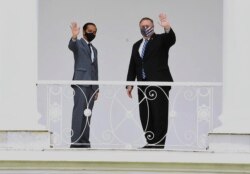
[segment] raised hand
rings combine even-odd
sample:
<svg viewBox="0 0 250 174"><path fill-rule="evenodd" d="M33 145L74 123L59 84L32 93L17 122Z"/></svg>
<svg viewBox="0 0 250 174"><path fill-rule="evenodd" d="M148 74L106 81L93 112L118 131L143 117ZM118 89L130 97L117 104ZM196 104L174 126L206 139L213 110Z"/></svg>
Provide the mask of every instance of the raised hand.
<svg viewBox="0 0 250 174"><path fill-rule="evenodd" d="M80 32L80 26L79 28L76 22L72 22L70 27L71 29L72 34L72 38L77 39L77 37Z"/></svg>
<svg viewBox="0 0 250 174"><path fill-rule="evenodd" d="M159 25L163 27L165 30L169 30L170 28L171 27L166 15L167 14L161 13L159 15L159 21L160 19Z"/></svg>

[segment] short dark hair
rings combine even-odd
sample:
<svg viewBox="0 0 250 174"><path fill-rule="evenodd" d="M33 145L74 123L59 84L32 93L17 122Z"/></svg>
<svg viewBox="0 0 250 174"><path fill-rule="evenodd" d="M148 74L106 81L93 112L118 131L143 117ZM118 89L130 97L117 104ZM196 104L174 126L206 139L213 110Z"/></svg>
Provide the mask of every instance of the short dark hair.
<svg viewBox="0 0 250 174"><path fill-rule="evenodd" d="M139 23L140 25L142 21L147 20L151 21L153 25L154 23L152 19L148 17L145 17L141 19Z"/></svg>
<svg viewBox="0 0 250 174"><path fill-rule="evenodd" d="M89 22L85 24L84 23L83 30L83 31L87 31L86 30L89 25L91 25L95 26L96 30L97 30L97 29L96 25L94 23L90 22Z"/></svg>

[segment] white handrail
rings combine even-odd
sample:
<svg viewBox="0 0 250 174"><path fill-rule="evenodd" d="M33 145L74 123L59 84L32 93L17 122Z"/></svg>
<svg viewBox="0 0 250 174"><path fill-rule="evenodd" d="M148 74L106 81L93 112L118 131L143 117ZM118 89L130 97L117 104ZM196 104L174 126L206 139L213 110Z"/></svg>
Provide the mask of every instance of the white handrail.
<svg viewBox="0 0 250 174"><path fill-rule="evenodd" d="M134 85L145 86L188 86L207 87L223 87L222 82L154 82L156 81L152 82L130 81L74 81L52 80L39 80L41 81L37 81L36 85L131 85L136 86Z"/></svg>

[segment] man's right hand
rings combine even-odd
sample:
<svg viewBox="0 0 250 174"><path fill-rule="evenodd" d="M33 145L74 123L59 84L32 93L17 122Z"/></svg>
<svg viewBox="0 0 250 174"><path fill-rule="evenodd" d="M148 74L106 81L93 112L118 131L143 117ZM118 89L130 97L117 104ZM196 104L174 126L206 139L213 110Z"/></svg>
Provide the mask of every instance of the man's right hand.
<svg viewBox="0 0 250 174"><path fill-rule="evenodd" d="M133 86L127 86L127 95L131 98L132 98L132 94Z"/></svg>
<svg viewBox="0 0 250 174"><path fill-rule="evenodd" d="M80 26L79 28L76 22L72 22L70 27L71 29L72 35L72 39L77 39L77 37L80 32Z"/></svg>

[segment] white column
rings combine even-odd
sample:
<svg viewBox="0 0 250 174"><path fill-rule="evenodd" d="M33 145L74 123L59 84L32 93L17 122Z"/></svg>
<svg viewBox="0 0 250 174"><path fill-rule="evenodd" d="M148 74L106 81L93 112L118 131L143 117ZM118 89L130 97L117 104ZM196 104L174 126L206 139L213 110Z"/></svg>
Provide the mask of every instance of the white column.
<svg viewBox="0 0 250 174"><path fill-rule="evenodd" d="M222 125L214 132L231 133L250 133L250 19L249 21L250 13L250 0L224 0L224 18L223 31L224 35L223 44L223 79L224 83L223 94L223 112L220 118Z"/></svg>
<svg viewBox="0 0 250 174"><path fill-rule="evenodd" d="M37 25L38 15L37 0L0 0L0 59L1 67L0 72L1 82L0 119L0 130L20 130L41 129L42 127L38 124L39 116L37 109L36 88L35 83L37 79Z"/></svg>

